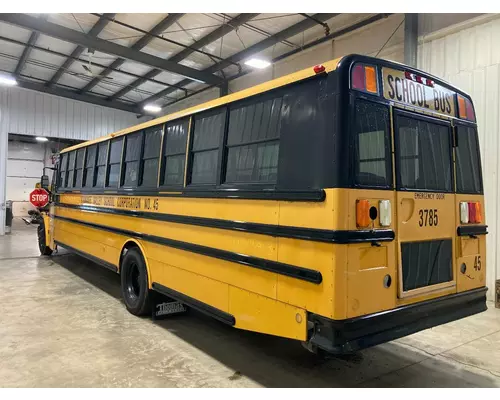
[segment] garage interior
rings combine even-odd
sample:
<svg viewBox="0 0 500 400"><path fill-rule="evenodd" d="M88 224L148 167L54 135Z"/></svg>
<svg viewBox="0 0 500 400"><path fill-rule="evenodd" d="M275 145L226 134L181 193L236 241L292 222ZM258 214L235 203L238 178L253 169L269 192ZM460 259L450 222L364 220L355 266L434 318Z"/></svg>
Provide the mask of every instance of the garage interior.
<svg viewBox="0 0 500 400"><path fill-rule="evenodd" d="M500 280L499 190L500 52L496 39L500 34L500 14L282 14L0 14L0 271L0 300L3 306L0 351L0 387L432 387L500 387L500 309L495 308L496 283ZM486 205L488 310L484 313L437 327L344 357L318 358L293 341L231 328L196 312L159 321L131 316L121 302L119 276L63 249L50 258L39 256L35 226L23 222L31 208L27 197L47 167L53 166L57 152L68 146L85 141L243 89L350 53L365 54L411 65L442 78L469 93L476 105ZM13 223L10 229L6 229L7 202L12 202ZM250 60L269 60L264 66Z"/></svg>

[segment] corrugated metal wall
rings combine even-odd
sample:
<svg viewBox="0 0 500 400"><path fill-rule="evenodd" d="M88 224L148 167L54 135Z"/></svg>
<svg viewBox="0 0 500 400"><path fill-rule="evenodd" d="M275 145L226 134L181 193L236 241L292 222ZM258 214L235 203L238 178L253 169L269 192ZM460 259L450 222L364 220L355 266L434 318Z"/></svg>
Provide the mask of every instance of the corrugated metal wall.
<svg viewBox="0 0 500 400"><path fill-rule="evenodd" d="M7 132L27 135L86 140L93 139L136 124L141 122L135 115L124 111L99 106L18 88L0 88L0 92L6 93L8 97L8 111L10 118Z"/></svg>
<svg viewBox="0 0 500 400"><path fill-rule="evenodd" d="M8 134L9 114L7 110L8 108L8 93L4 90L0 90L0 235L4 235L5 231L5 204L6 182L7 153L8 145Z"/></svg>
<svg viewBox="0 0 500 400"><path fill-rule="evenodd" d="M483 177L485 185L486 219L489 226L487 240L487 279L489 300L493 300L495 279L500 278L500 236L499 232L500 224L499 204L500 200L500 172L499 163L500 143L499 139L500 113L499 93L500 89L500 46L498 42L500 35L500 15L487 15L441 31L435 32L431 35L422 38L418 51L419 68L445 79L470 94L475 104L482 159Z"/></svg>
<svg viewBox="0 0 500 400"><path fill-rule="evenodd" d="M19 88L10 88L0 87L0 235L4 235L7 153L8 135L9 133L56 138L63 138L81 140L87 140L99 137L142 122L133 114L122 111L71 100Z"/></svg>

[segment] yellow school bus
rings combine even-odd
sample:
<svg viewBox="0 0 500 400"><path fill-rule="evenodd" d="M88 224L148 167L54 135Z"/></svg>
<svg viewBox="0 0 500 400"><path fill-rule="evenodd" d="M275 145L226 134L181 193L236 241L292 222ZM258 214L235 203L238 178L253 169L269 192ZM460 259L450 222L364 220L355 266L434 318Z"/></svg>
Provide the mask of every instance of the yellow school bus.
<svg viewBox="0 0 500 400"><path fill-rule="evenodd" d="M59 245L120 273L123 298L128 310L137 316L150 313L158 293L237 328L295 339L313 352L349 353L486 310L485 265L486 254L483 186L475 112L471 98L461 90L429 74L401 64L359 55L349 55L269 82L60 151L57 173L57 186L39 238L41 254L48 255Z"/></svg>

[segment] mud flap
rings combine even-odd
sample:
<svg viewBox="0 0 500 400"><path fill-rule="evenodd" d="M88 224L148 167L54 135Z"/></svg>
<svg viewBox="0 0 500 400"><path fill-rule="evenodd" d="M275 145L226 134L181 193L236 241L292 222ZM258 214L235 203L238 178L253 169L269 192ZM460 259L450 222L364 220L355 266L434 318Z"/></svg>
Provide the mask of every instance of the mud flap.
<svg viewBox="0 0 500 400"><path fill-rule="evenodd" d="M152 320L161 320L173 315L183 314L187 312L187 307L181 302L171 298L163 295L157 292L152 292L153 307L152 308Z"/></svg>

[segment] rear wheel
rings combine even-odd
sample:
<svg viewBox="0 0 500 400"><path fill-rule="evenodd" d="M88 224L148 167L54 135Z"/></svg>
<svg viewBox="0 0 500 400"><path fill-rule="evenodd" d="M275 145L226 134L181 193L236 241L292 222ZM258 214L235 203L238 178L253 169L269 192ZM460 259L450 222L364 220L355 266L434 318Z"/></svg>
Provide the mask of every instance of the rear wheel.
<svg viewBox="0 0 500 400"><path fill-rule="evenodd" d="M52 254L53 250L49 247L46 245L46 241L45 228L43 218L42 218L38 226L37 230L38 240L38 244L41 255L49 256Z"/></svg>
<svg viewBox="0 0 500 400"><path fill-rule="evenodd" d="M140 316L151 313L151 296L149 288L147 272L144 260L142 255L138 249L134 248L128 250L122 260L120 269L121 279L121 286L122 296L128 311L134 315Z"/></svg>

